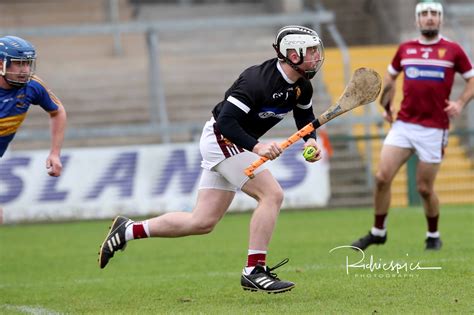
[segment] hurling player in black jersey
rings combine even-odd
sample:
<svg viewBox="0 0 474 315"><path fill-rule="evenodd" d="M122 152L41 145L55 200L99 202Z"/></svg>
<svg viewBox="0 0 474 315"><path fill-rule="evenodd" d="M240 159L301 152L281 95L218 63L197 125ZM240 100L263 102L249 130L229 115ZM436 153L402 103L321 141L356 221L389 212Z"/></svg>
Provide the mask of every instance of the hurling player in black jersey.
<svg viewBox="0 0 474 315"><path fill-rule="evenodd" d="M213 108L211 119L205 124L200 142L203 172L201 177L196 205L192 212L175 212L166 214L140 222L136 222L121 216L116 218L100 249L99 256L99 267L104 268L117 250L122 249L128 240L150 237L177 237L209 233L223 216L230 205L238 189L259 202L250 221L248 259L241 276L241 284L244 289L277 293L290 290L296 285L292 282L279 280L271 271L288 261L285 260L273 268L268 268L265 263L267 250L283 199L283 190L269 170L264 167L258 169L254 178L249 180L243 170L251 163L260 157L266 157L273 160L281 154L282 150L276 142L261 143L258 139L283 119L285 115L292 111L298 130L314 119L312 104L313 89L310 81L321 67L324 59L324 48L319 36L314 30L301 26L285 26L278 31L274 45L278 57L246 69L226 92L223 100ZM306 146L317 147L317 154L310 162L316 162L321 158L315 132L304 138Z"/></svg>

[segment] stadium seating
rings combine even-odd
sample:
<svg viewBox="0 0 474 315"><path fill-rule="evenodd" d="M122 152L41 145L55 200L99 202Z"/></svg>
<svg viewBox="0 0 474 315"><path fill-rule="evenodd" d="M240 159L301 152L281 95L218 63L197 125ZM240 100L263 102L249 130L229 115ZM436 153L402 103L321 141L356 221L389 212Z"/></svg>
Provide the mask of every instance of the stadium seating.
<svg viewBox="0 0 474 315"><path fill-rule="evenodd" d="M121 125L126 126L148 123L151 115L149 104L149 62L144 34L123 34L121 38L123 53L119 55L114 54L112 35L86 35L78 37L40 37L28 38L36 45L39 56L37 72L62 100L69 114L69 128L89 128ZM199 125L209 117L211 108L221 100L225 91L245 67L263 61L274 53L270 45L273 40L274 28L223 30L196 30L192 32L168 32L159 34L160 68L168 115L170 122L183 122ZM45 0L40 2L32 1L5 1L0 4L2 15L0 26L35 26L100 23L106 20L105 1L79 1L67 0L58 5L58 0ZM347 141L333 141L334 153L331 163L332 206L346 206L369 205L373 202L371 191L366 187L365 152L364 141L358 143L358 151ZM439 175L437 188L440 192L441 202L473 202L473 188L474 178L472 161L467 159L457 137L451 137L446 159ZM361 66L371 67L383 74L396 46L364 47L350 48L352 70ZM322 71L324 85L334 101L340 94L344 87L341 52L332 48L326 50L326 60ZM122 134L114 137L69 138L66 142L66 147L158 143L162 140L159 135L148 135L139 137ZM48 122L43 111L34 107L21 129L32 131L47 129ZM405 170L401 170L395 181L393 202L395 206L407 204ZM157 10L153 15L150 9L140 12L145 20L153 17L178 19L185 18L192 13L176 7L170 11ZM48 148L48 140L23 140L19 138L12 145L12 149L31 149ZM253 5L240 5L237 11L224 7L219 8L221 14L253 14L264 11L262 7ZM120 20L131 21L133 9L127 0L120 0ZM199 135L200 129L174 135L172 141L192 141ZM322 93L315 96L316 112L322 112L331 101ZM347 135L347 129L335 124L328 127L327 132L334 139L341 135ZM373 171L377 166L381 140L372 140ZM370 127L373 135L381 135L388 130L375 125ZM355 125L354 135L363 135L365 131L363 125ZM208 15L209 10L204 7L194 12L197 17ZM272 131L271 136L286 136L289 130ZM353 115L364 116L364 109L358 109Z"/></svg>

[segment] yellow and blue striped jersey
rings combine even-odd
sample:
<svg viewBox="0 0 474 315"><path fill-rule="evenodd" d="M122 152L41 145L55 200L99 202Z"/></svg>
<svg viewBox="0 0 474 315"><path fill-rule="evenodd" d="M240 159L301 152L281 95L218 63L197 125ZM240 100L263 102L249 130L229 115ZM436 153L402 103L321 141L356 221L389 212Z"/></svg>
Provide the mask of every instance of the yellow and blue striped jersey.
<svg viewBox="0 0 474 315"><path fill-rule="evenodd" d="M0 157L2 157L17 131L20 126L23 122L26 116L28 110L31 105L39 105L47 112L52 113L58 110L62 105L60 101L46 86L37 76L33 76L31 80L24 86L20 88L4 89L0 87Z"/></svg>

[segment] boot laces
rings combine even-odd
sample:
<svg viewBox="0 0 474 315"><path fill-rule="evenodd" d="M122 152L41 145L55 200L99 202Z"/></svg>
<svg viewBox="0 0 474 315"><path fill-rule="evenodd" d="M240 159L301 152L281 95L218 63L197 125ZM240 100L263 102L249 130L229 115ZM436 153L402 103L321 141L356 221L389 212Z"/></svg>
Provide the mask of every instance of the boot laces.
<svg viewBox="0 0 474 315"><path fill-rule="evenodd" d="M274 273L270 272L284 265L290 261L288 260L290 259L286 258L274 266L270 268L268 266L265 273L270 277L276 280L280 281L280 279L278 278L276 273Z"/></svg>

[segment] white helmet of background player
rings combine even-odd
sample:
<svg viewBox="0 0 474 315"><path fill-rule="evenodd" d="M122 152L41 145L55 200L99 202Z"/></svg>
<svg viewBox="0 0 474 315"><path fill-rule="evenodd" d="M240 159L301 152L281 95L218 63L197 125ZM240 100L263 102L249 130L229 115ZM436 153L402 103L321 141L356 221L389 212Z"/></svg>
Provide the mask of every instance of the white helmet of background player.
<svg viewBox="0 0 474 315"><path fill-rule="evenodd" d="M438 35L439 31L443 18L443 8L441 3L430 0L421 2L416 5L416 22L419 29L422 34L428 37L434 37ZM420 15L424 12L437 12L439 16L440 22L437 26L433 28L434 27L422 28L422 27L419 21L420 19Z"/></svg>
<svg viewBox="0 0 474 315"><path fill-rule="evenodd" d="M321 67L324 60L324 48L321 40L316 31L303 26L293 25L282 27L279 31L278 30L273 46L277 53L278 58L288 64L307 79L312 79ZM307 70L303 70L299 67L303 62L308 48L314 48L318 51L318 58L313 69ZM287 56L289 49L294 49L300 58L300 59L297 63L293 63Z"/></svg>

